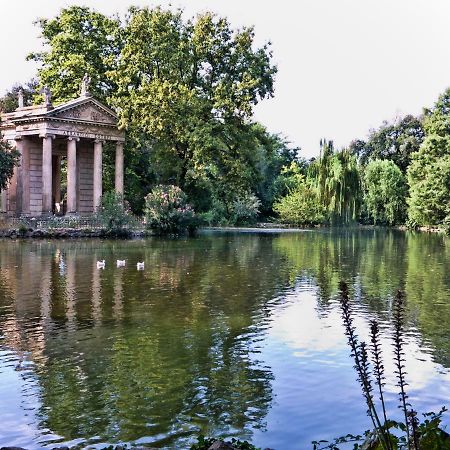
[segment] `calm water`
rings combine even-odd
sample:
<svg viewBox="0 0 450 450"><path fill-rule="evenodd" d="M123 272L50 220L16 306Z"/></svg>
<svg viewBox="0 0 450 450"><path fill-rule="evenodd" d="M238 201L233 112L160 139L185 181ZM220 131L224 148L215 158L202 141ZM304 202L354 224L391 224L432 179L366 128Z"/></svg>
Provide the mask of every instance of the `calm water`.
<svg viewBox="0 0 450 450"><path fill-rule="evenodd" d="M258 445L283 450L311 448L310 441L364 431L369 425L342 328L336 296L339 279L348 281L354 293L359 334L365 337L368 320L378 318L382 325L386 353L390 351L390 304L396 289L405 289L408 302L407 364L410 400L421 413L450 404L450 241L441 236L370 230L353 232L245 233L205 233L194 239L129 241L0 241L0 446L8 444L30 448L47 448L61 444L100 447L106 443L149 443L159 448L186 449L200 431L208 435L246 438ZM387 388L391 413L398 416L395 382L389 378ZM106 270L97 270L96 260L106 259ZM127 259L126 268L116 268L116 259ZM145 260L145 271L136 271L136 262ZM387 360L387 372L393 368Z"/></svg>

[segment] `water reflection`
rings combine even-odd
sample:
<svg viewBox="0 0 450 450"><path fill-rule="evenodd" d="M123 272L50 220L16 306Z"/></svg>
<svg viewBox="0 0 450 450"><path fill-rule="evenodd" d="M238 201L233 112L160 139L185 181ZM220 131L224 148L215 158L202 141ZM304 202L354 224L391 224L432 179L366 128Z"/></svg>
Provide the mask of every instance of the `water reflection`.
<svg viewBox="0 0 450 450"><path fill-rule="evenodd" d="M447 370L450 363L449 246L443 237L378 231L342 231L275 234L208 234L190 240L106 241L2 241L0 249L0 352L0 386L11 386L0 394L0 442L35 448L62 442L70 443L147 442L163 448L186 448L197 433L253 438L260 445L286 449L303 447L313 439L362 430L346 428L350 422L356 427L366 426L366 417L349 360L336 303L338 280L348 279L358 301L358 324L363 325L375 315L388 333L391 297L399 286L406 290L409 305L411 382L413 393L425 398L424 405L438 410L437 400L450 392ZM346 406L330 425L326 415L338 404ZM418 392L439 384L433 398ZM126 267L116 268L116 259L127 259ZM98 270L96 261L106 259L105 270ZM145 271L136 271L136 262L145 261ZM323 396L324 389L334 395Z"/></svg>
<svg viewBox="0 0 450 450"><path fill-rule="evenodd" d="M90 438L90 442L129 441L141 438L154 442L180 445L201 429L214 434L249 434L252 428L263 426L267 409L271 401L270 370L259 365L252 355L265 318L261 305L274 294L277 278L265 268L251 265L238 271L238 284L228 282L236 276L236 267L241 264L237 241L230 247L226 240L207 239L202 241L155 241L143 247L142 242L122 243L78 242L56 243L33 242L23 243L6 242L0 253L1 280L0 321L3 338L2 346L34 362L33 374L40 388L26 394L38 397L36 442L74 441L78 438ZM127 255L127 268L116 269L115 257ZM137 260L145 260L148 270L139 273L135 270ZM98 270L95 263L100 259L107 259L106 270ZM224 268L216 262L224 257L228 264ZM267 275L259 279L261 271Z"/></svg>
<svg viewBox="0 0 450 450"><path fill-rule="evenodd" d="M326 311L330 301L337 293L339 279L347 280L358 298L368 306L368 313L383 321L389 318L392 297L397 289L405 290L408 303L409 320L412 326L420 329L423 346L430 347L436 361L446 367L450 367L450 290L450 241L442 236L402 232L398 231L370 230L372 231L360 231L289 234L274 240L274 248L286 257L290 266L290 279L292 283L300 278L309 281L318 287L317 299L320 312Z"/></svg>

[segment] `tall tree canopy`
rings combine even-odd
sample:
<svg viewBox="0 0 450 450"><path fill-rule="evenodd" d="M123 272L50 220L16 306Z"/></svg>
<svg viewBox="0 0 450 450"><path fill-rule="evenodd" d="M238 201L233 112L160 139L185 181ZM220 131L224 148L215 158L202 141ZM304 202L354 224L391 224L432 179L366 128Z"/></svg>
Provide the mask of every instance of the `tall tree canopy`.
<svg viewBox="0 0 450 450"><path fill-rule="evenodd" d="M424 124L426 133L426 137L418 152L413 155L411 164L408 170L408 179L410 186L410 196L408 200L409 208L409 221L415 225L437 225L445 222L450 223L450 88L439 97L434 108L426 112Z"/></svg>
<svg viewBox="0 0 450 450"><path fill-rule="evenodd" d="M372 130L367 141L357 140L353 141L350 146L350 151L358 156L361 162L365 164L370 160L380 159L391 160L405 173L410 162L412 153L417 152L424 138L424 131L421 118L410 115L408 115L392 123L384 122L378 130Z"/></svg>
<svg viewBox="0 0 450 450"><path fill-rule="evenodd" d="M86 72L91 76L91 93L102 101L111 94L115 87L107 73L115 68L118 55L123 44L121 33L120 22L118 18L110 18L87 7L73 6L62 10L58 17L51 19L41 18L35 22L40 27L44 46L47 50L29 54L28 59L41 63L38 72L39 88L46 86L51 87L53 99L57 102L66 101L79 96L81 80Z"/></svg>
<svg viewBox="0 0 450 450"><path fill-rule="evenodd" d="M111 97L111 103L118 109L122 126L132 132L145 133L148 139L153 140L171 161L170 166L175 170L178 184L183 188L189 188L189 184L209 173L226 170L230 176L238 162L246 162L246 151L251 144L251 118L254 106L260 100L273 94L273 79L276 69L270 62L271 54L268 45L254 50L254 36L252 27L234 31L227 20L208 13L199 16L193 21L183 21L181 13L162 9L132 8L125 29L125 43L121 52L117 69L109 73L117 88ZM241 172L242 166L236 172Z"/></svg>

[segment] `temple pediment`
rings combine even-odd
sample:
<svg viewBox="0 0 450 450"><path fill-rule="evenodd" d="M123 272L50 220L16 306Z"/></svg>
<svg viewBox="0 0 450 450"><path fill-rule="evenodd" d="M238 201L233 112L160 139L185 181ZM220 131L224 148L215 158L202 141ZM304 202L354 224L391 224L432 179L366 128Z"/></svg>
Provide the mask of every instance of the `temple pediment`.
<svg viewBox="0 0 450 450"><path fill-rule="evenodd" d="M45 115L49 118L53 118L73 120L87 122L109 125L116 126L117 118L113 111L103 105L99 102L92 98L90 98L66 103L50 111Z"/></svg>

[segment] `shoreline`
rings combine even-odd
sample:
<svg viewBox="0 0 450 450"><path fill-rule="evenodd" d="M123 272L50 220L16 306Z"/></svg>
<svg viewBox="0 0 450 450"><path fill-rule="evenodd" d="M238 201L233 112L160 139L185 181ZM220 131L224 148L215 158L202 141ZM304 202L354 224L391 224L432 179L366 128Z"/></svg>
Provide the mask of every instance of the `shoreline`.
<svg viewBox="0 0 450 450"><path fill-rule="evenodd" d="M80 238L87 239L91 238L114 239L139 239L156 236L151 231L139 229L131 230L125 230L117 232L107 230L103 228L40 228L6 227L0 229L0 239L75 239ZM388 227L372 225L354 225L346 227L324 227L324 226L300 228L276 223L260 223L253 226L213 226L199 227L198 233L209 232L255 233L298 233L320 231L353 230L353 231L376 230L393 230L405 232L412 231L422 233L446 235L444 227L423 226L411 231L405 226L400 226Z"/></svg>

